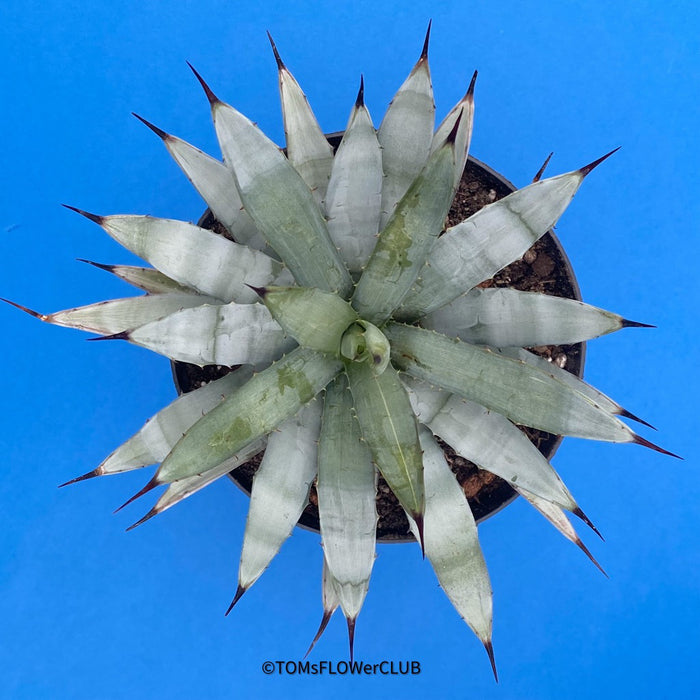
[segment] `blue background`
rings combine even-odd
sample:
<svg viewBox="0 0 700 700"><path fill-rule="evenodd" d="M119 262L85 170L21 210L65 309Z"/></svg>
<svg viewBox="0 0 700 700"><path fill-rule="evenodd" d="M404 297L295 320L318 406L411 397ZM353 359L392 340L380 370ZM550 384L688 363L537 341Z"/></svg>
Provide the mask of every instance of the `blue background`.
<svg viewBox="0 0 700 700"><path fill-rule="evenodd" d="M582 526L581 534L610 575L609 581L525 503L519 501L480 527L495 594L495 647L501 682L496 686L481 645L455 613L415 546L380 546L370 593L357 626L356 657L368 662L418 660L423 672L408 677L267 677L259 670L263 661L301 658L321 618L319 537L299 530L229 618L222 616L233 594L247 499L224 479L128 535L123 530L149 507L142 501L113 516L110 512L146 482L145 472L101 479L58 490L57 484L91 469L174 396L167 360L123 343L87 343L83 333L46 326L10 307L0 308L3 348L0 504L0 696L11 698L182 698L364 696L515 698L695 697L700 680L700 579L698 575L697 350L699 12L695 2L397 2L387 1L239 3L231 0L98 2L5 0L0 11L0 114L3 186L0 201L0 295L47 312L131 293L126 286L74 258L133 264L134 259L94 225L59 207L61 201L99 213L140 213L195 221L204 207L156 138L130 115L131 110L210 152L218 155L207 102L184 62L190 60L222 98L234 104L282 144L275 65L264 31L270 29L288 66L302 84L325 131L343 129L363 71L367 102L376 124L418 55L428 18L434 19L430 57L439 119L461 97L475 67L479 70L473 152L518 185L527 185L549 151L555 151L549 175L577 168L620 144L623 148L588 179L556 230L574 264L585 300L659 327L624 331L589 344L586 378L659 428L642 434L685 456L684 463L639 447L566 440L553 463L607 540L604 544ZM345 621L337 614L311 659L338 661L346 657Z"/></svg>

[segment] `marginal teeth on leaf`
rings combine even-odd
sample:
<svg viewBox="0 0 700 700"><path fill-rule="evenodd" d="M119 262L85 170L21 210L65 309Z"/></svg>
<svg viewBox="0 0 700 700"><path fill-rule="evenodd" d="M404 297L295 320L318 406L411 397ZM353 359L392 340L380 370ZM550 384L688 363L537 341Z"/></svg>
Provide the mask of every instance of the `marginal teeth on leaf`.
<svg viewBox="0 0 700 700"><path fill-rule="evenodd" d="M217 302L215 299L192 294L167 293L113 300L57 312L47 315L36 315L43 320L51 324L88 331L111 337L119 336L128 339L123 333L132 328L147 324L187 308L197 307L205 303Z"/></svg>
<svg viewBox="0 0 700 700"><path fill-rule="evenodd" d="M161 465L157 473L160 483L167 483L190 476L205 473L257 439L270 433L284 421L292 417L338 374L342 363L330 357L304 348L297 348L266 369L260 372L197 422L181 439Z"/></svg>
<svg viewBox="0 0 700 700"><path fill-rule="evenodd" d="M232 169L239 194L243 204L264 237L285 262L299 285L337 292L346 297L352 288L352 280L330 238L325 221L306 183L277 147L248 119L228 105L216 103L211 110L225 162Z"/></svg>
<svg viewBox="0 0 700 700"><path fill-rule="evenodd" d="M161 513L225 475L243 464L265 449L267 439L261 438L247 446L244 450L204 474L185 478L171 483L160 497L152 509L140 520L127 529L130 530Z"/></svg>
<svg viewBox="0 0 700 700"><path fill-rule="evenodd" d="M361 317L379 325L388 319L409 291L434 246L442 227L452 199L452 185L455 162L454 143L446 141L430 158L398 204L388 223L381 233L353 295L352 302Z"/></svg>
<svg viewBox="0 0 700 700"><path fill-rule="evenodd" d="M369 113L361 101L363 89L362 83L358 100L351 113L347 126L333 162L324 205L328 220L328 229L331 236L349 270L354 273L362 271L376 243L380 220L382 184L382 154Z"/></svg>
<svg viewBox="0 0 700 700"><path fill-rule="evenodd" d="M246 303L257 301L257 297L245 284L270 284L283 270L281 263L258 251L233 242L197 226L179 221L132 215L104 217L102 225L109 235L137 255L146 260L168 277L182 284L223 301L235 301Z"/></svg>
<svg viewBox="0 0 700 700"><path fill-rule="evenodd" d="M264 456L254 478L239 568L239 589L247 590L261 575L292 531L308 501L309 490L317 472L317 453L321 414L321 402L314 401L301 409L297 416L286 421L270 434Z"/></svg>
<svg viewBox="0 0 700 700"><path fill-rule="evenodd" d="M133 343L150 349L174 360L191 363L200 366L215 364L226 366L249 364L260 367L266 365L294 346L294 340L288 337L263 304L232 304L205 304L175 312L158 320L140 326L131 331L126 339Z"/></svg>
<svg viewBox="0 0 700 700"><path fill-rule="evenodd" d="M635 416L598 390L584 382L573 374L561 368L554 363L522 348L507 348L497 351L501 354L516 358L528 364L533 365L554 376L561 381L569 385L578 392L587 396L591 401L610 413L635 420L649 427L654 428L641 419Z"/></svg>
<svg viewBox="0 0 700 700"><path fill-rule="evenodd" d="M224 164L184 141L164 132L137 115L134 115L161 137L170 154L204 200L214 216L230 233L236 242L247 245L257 250L264 250L269 254L270 250L250 217L244 209L234 181L232 172Z"/></svg>
<svg viewBox="0 0 700 700"><path fill-rule="evenodd" d="M473 462L479 467L498 475L519 491L525 489L544 499L555 502L569 510L576 508L576 503L552 467L521 431L502 416L473 403L452 395L446 402L444 398L447 393L430 389L420 382L412 381L411 386L420 403L425 405L437 400L436 407L445 402L428 420L420 419L433 433L441 438L463 457Z"/></svg>
<svg viewBox="0 0 700 700"><path fill-rule="evenodd" d="M414 319L442 306L489 278L504 267L520 257L555 224L572 199L583 179L581 171L575 171L529 185L483 208L461 223L447 230L432 249L426 265L420 272L422 280L407 295L399 312L399 318Z"/></svg>
<svg viewBox="0 0 700 700"><path fill-rule="evenodd" d="M545 371L517 360L497 354L485 348L456 340L424 329L391 323L385 327L385 333L391 345L393 362L416 378L426 380L496 412L518 423L561 435L569 435L613 442L636 442L636 436L626 425L594 403L591 399Z"/></svg>
<svg viewBox="0 0 700 700"><path fill-rule="evenodd" d="M326 194L333 158L333 150L322 131L300 86L282 61L272 38L268 33L279 71L279 89L287 147L287 157L309 188L317 204L321 207Z"/></svg>
<svg viewBox="0 0 700 700"><path fill-rule="evenodd" d="M361 439L360 426L352 416L353 399L348 389L347 378L341 373L326 389L318 455L318 479L317 486L320 527L325 560L334 579L336 592L343 611L348 619L355 619L360 612L368 587L375 556L376 522L376 473L369 450Z"/></svg>
<svg viewBox="0 0 700 700"><path fill-rule="evenodd" d="M78 260L111 273L120 279L150 294L160 294L174 292L185 294L199 294L195 289L181 285L155 269L142 267L121 265L107 265L79 258Z"/></svg>
<svg viewBox="0 0 700 700"><path fill-rule="evenodd" d="M432 140L435 108L427 56L423 54L392 100L378 131L378 139L382 148L383 166L385 175L382 193L382 218L380 224L380 230L384 228L395 207L425 164L429 153ZM423 50L427 51L428 32Z"/></svg>
<svg viewBox="0 0 700 700"><path fill-rule="evenodd" d="M410 408L410 402L396 371L389 365L381 375L377 375L370 366L364 363L348 362L345 367L362 435L367 443L377 466L404 509L414 517L421 517L424 508L423 467L415 417Z"/></svg>
<svg viewBox="0 0 700 700"><path fill-rule="evenodd" d="M528 347L573 344L613 332L631 324L618 315L575 300L506 288L476 288L446 305L426 315L421 322L424 327L454 336L471 343L496 347Z"/></svg>
<svg viewBox="0 0 700 700"><path fill-rule="evenodd" d="M487 569L479 543L476 524L464 494L449 467L440 448L424 427L420 433L421 446L424 452L425 506L425 556L430 560L441 586L461 616L484 644L490 643L492 630L492 591ZM418 535L417 523L411 523L414 534Z"/></svg>
<svg viewBox="0 0 700 700"><path fill-rule="evenodd" d="M111 474L139 468L162 461L168 454L186 431L205 414L221 402L226 396L249 380L253 373L251 367L242 367L192 392L179 397L148 420L138 432L108 456L95 471L101 474Z"/></svg>

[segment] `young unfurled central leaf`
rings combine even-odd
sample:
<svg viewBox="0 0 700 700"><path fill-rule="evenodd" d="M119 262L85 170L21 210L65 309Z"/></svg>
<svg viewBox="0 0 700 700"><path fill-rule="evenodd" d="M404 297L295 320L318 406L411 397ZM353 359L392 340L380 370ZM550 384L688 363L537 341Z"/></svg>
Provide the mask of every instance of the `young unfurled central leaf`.
<svg viewBox="0 0 700 700"><path fill-rule="evenodd" d="M360 319L347 328L341 339L340 352L342 358L356 362L367 362L372 366L374 374L383 374L390 360L390 345L383 333L375 325Z"/></svg>

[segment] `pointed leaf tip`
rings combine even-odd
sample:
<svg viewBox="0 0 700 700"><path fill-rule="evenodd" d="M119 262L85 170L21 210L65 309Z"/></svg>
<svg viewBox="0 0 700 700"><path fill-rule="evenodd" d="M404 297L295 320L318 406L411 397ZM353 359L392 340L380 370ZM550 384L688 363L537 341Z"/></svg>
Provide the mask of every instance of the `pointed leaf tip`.
<svg viewBox="0 0 700 700"><path fill-rule="evenodd" d="M105 335L92 338L85 339L89 341L116 340L130 340L130 333L127 331L123 331L121 332L109 335Z"/></svg>
<svg viewBox="0 0 700 700"><path fill-rule="evenodd" d="M211 89L201 76L191 64L187 60L187 64L190 68L199 82L203 89L205 93L207 98L212 106L220 102L218 98Z"/></svg>
<svg viewBox="0 0 700 700"><path fill-rule="evenodd" d="M351 665L354 659L354 636L355 630L356 618L350 618L346 618L348 631L349 644L350 660Z"/></svg>
<svg viewBox="0 0 700 700"><path fill-rule="evenodd" d="M685 459L678 455L666 450L655 444L638 435L635 434L633 442L640 445L647 447L661 453L678 459L682 460Z"/></svg>
<svg viewBox="0 0 700 700"><path fill-rule="evenodd" d="M128 532L132 530L149 520L156 515L161 512L154 507L145 515L139 520L134 523L125 530Z"/></svg>
<svg viewBox="0 0 700 700"><path fill-rule="evenodd" d="M274 41L269 31L266 31L267 35L270 42L279 71L287 69L285 65L281 58Z"/></svg>
<svg viewBox="0 0 700 700"><path fill-rule="evenodd" d="M81 215L98 224L99 225L103 225L104 217L90 213L86 211L80 209L66 204L60 205Z"/></svg>
<svg viewBox="0 0 700 700"><path fill-rule="evenodd" d="M85 259L77 258L76 260L90 265L109 272L113 272L116 266L112 265L99 263Z"/></svg>
<svg viewBox="0 0 700 700"><path fill-rule="evenodd" d="M490 639L487 641L483 642L484 647L488 655L496 683L498 683L498 675L495 660L494 652L492 642Z"/></svg>
<svg viewBox="0 0 700 700"><path fill-rule="evenodd" d="M228 616L231 611L236 604L247 590L247 588L245 588L239 584L233 599L231 603L225 612L225 616Z"/></svg>
<svg viewBox="0 0 700 700"><path fill-rule="evenodd" d="M633 327L648 328L656 328L656 326L639 322L633 321L626 319L622 319L621 324L623 328Z"/></svg>
<svg viewBox="0 0 700 700"><path fill-rule="evenodd" d="M43 321L47 320L47 316L15 302L9 300L5 298L0 298L0 300L12 306L21 310L30 315Z"/></svg>
<svg viewBox="0 0 700 700"><path fill-rule="evenodd" d="M144 124L156 134L160 138L165 141L169 138L169 134L164 131L136 113L132 111L132 115Z"/></svg>
<svg viewBox="0 0 700 700"><path fill-rule="evenodd" d="M620 416L633 420L652 429L656 431L657 428L634 414L623 408L621 408L619 412Z"/></svg>
<svg viewBox="0 0 700 700"><path fill-rule="evenodd" d="M445 140L445 144L449 144L454 145L456 142L457 135L459 128L460 123L464 113L464 109L462 108L459 113L455 122L452 129L448 135Z"/></svg>
<svg viewBox="0 0 700 700"><path fill-rule="evenodd" d="M468 88L465 97L473 99L474 92L476 80L478 75L478 70L475 70L472 77Z"/></svg>
<svg viewBox="0 0 700 700"><path fill-rule="evenodd" d="M550 153L545 160L543 164L537 172L532 181L534 183L539 181L544 173L551 159L555 152L550 152Z"/></svg>
<svg viewBox="0 0 700 700"><path fill-rule="evenodd" d="M150 491L154 488L160 484L157 480L157 475L154 475L152 478L143 488L115 510L114 513L116 513L120 511L128 505L145 494Z"/></svg>
<svg viewBox="0 0 700 700"><path fill-rule="evenodd" d="M586 515L578 505L572 512L576 516L580 518L583 522L597 534L602 541L606 541L602 535L592 522Z"/></svg>
<svg viewBox="0 0 700 700"><path fill-rule="evenodd" d="M267 288L263 287L257 287L244 283L249 288L262 298L264 298L267 293Z"/></svg>
<svg viewBox="0 0 700 700"><path fill-rule="evenodd" d="M361 76L360 85L359 89L355 104L355 108L360 108L364 106L364 81L362 73Z"/></svg>
<svg viewBox="0 0 700 700"><path fill-rule="evenodd" d="M87 473L72 479L59 485L58 488L62 488L69 485L85 480L95 477L100 475L100 472L96 469Z"/></svg>
<svg viewBox="0 0 700 700"><path fill-rule="evenodd" d="M424 519L423 514L410 514L415 521L419 536L419 542L421 549L423 559L425 559L424 534Z"/></svg>
<svg viewBox="0 0 700 700"><path fill-rule="evenodd" d="M430 36L432 21L430 18L428 25L426 34L421 54L419 61L420 60L426 61L428 57L428 53Z"/></svg>
<svg viewBox="0 0 700 700"><path fill-rule="evenodd" d="M325 630L331 618L333 611L331 610L326 610L323 614L322 619L316 634L311 643L303 658L306 659Z"/></svg>
<svg viewBox="0 0 700 700"><path fill-rule="evenodd" d="M606 572L579 538L576 538L575 543L606 578L610 579Z"/></svg>
<svg viewBox="0 0 700 700"><path fill-rule="evenodd" d="M584 177L588 175L591 171L608 158L613 154L618 151L621 147L617 147L608 153L589 164L579 169L579 171Z"/></svg>

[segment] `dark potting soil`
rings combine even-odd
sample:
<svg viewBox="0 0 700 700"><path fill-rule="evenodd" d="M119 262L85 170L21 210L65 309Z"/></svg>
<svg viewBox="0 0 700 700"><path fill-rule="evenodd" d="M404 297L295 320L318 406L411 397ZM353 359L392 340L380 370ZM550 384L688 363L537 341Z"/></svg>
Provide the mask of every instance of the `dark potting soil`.
<svg viewBox="0 0 700 700"><path fill-rule="evenodd" d="M576 298L576 283L571 279L568 265L553 237L548 232L522 257L479 286L486 287L511 287L525 291L541 292L556 296ZM463 489L475 518L479 520L498 510L514 498L515 492L508 483L459 456L445 443L441 442L446 458ZM509 194L513 190L488 169L470 157L447 219L448 227L457 224L483 207ZM377 538L386 541L412 539L404 511L380 474L377 495ZM200 367L184 363L173 363L174 375L180 391L191 391L229 372L232 368L217 366ZM561 346L547 346L531 349L570 372L581 376L584 344ZM539 430L521 427L541 453L548 458L552 456L561 438ZM231 472L231 476L246 492L250 492L254 475L262 458L262 453ZM319 530L316 485L311 488L309 502L299 521L299 525ZM229 238L228 232L207 212L199 224Z"/></svg>

